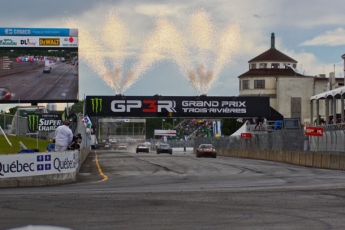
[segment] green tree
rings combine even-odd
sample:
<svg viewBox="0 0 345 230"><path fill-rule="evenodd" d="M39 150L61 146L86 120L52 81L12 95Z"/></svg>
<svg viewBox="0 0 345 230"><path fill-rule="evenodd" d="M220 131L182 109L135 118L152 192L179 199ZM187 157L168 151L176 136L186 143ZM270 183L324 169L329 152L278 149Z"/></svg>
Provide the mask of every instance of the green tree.
<svg viewBox="0 0 345 230"><path fill-rule="evenodd" d="M9 113L7 114L14 115L15 115L16 112L19 107L20 106L14 106L16 107L12 107L9 109Z"/></svg>
<svg viewBox="0 0 345 230"><path fill-rule="evenodd" d="M79 102L73 104L73 105L69 107L69 113L73 113L75 114L82 113L83 115L84 101L85 100L82 100L78 101Z"/></svg>
<svg viewBox="0 0 345 230"><path fill-rule="evenodd" d="M237 119L233 118L231 119L222 119L222 123L221 130L223 135L228 136L229 136L238 130L243 124L243 123L238 122Z"/></svg>
<svg viewBox="0 0 345 230"><path fill-rule="evenodd" d="M154 138L154 130L157 129L161 129L162 127L162 118L147 118L146 121L146 137L147 139Z"/></svg>

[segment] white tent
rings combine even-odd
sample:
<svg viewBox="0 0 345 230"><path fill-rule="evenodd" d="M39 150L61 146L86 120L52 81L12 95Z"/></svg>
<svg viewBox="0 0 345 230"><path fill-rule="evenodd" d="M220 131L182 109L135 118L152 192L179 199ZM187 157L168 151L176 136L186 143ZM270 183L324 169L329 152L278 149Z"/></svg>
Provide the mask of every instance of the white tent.
<svg viewBox="0 0 345 230"><path fill-rule="evenodd" d="M236 132L231 135L232 136L240 136L242 132L243 133L247 133L247 125L245 122Z"/></svg>

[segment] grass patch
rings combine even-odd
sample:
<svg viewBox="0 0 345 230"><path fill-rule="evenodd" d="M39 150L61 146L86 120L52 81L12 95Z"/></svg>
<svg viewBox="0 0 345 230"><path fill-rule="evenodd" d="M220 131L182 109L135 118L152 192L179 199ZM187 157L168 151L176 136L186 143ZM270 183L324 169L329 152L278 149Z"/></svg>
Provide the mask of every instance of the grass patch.
<svg viewBox="0 0 345 230"><path fill-rule="evenodd" d="M8 138L12 145L12 146L9 145L4 135L0 134L0 154L8 154L17 153L21 150L19 142L21 141L28 149L37 149L37 148L42 152L46 152L46 149L47 145L51 143L51 141L38 139L38 148L37 145L37 140L36 138L32 138L19 136L15 136L7 135Z"/></svg>

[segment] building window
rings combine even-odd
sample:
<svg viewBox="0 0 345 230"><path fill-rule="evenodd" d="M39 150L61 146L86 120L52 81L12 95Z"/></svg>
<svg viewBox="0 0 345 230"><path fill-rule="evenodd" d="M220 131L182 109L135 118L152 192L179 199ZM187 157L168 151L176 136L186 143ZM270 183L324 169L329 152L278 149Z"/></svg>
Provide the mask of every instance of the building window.
<svg viewBox="0 0 345 230"><path fill-rule="evenodd" d="M249 89L250 87L249 82L251 81L247 80L243 80L243 89Z"/></svg>
<svg viewBox="0 0 345 230"><path fill-rule="evenodd" d="M256 69L256 63L252 63L251 65L251 69Z"/></svg>
<svg viewBox="0 0 345 230"><path fill-rule="evenodd" d="M239 82L239 90L243 89L241 87L241 79Z"/></svg>
<svg viewBox="0 0 345 230"><path fill-rule="evenodd" d="M271 68L279 68L279 63L272 63L271 66Z"/></svg>
<svg viewBox="0 0 345 230"><path fill-rule="evenodd" d="M260 67L260 69L267 68L267 63L260 63L259 69Z"/></svg>
<svg viewBox="0 0 345 230"><path fill-rule="evenodd" d="M265 80L254 80L254 89L264 89L265 87Z"/></svg>

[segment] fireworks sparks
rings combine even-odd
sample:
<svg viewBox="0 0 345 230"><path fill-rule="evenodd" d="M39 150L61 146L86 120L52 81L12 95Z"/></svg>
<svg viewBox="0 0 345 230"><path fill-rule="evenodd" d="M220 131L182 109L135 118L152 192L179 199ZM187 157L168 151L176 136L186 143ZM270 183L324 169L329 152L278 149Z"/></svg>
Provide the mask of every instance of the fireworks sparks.
<svg viewBox="0 0 345 230"><path fill-rule="evenodd" d="M196 47L189 50L193 53L190 55L192 62L187 70L183 70L187 75L189 81L194 88L201 94L206 94L213 84L217 79L219 74L226 64L230 62L238 47L240 39L240 29L238 24L231 25L223 31L218 32L214 27L208 14L204 10L200 10L193 14L191 18L190 29L191 32L190 47Z"/></svg>
<svg viewBox="0 0 345 230"><path fill-rule="evenodd" d="M137 62L133 65L131 69L124 70L124 65L128 55L127 54L129 35L128 28L117 13L111 8L106 16L100 33L91 33L82 23L74 19L67 19L68 26L74 28L79 28L79 59L102 78L106 84L114 90L116 94L120 94L129 88L146 72L161 61L165 59L171 59L177 64L181 72L189 81L192 86L201 94L205 94L216 80L226 64L230 62L236 52L240 42L240 28L238 23L229 26L225 29L218 32L212 23L208 14L203 10L199 10L191 15L189 24L188 33L184 34L172 23L163 18L157 20L155 29L148 36L141 46L140 53L136 56ZM100 38L94 35L100 34Z"/></svg>
<svg viewBox="0 0 345 230"><path fill-rule="evenodd" d="M186 62L187 52L185 41L183 36L174 25L165 19L159 19L157 21L155 30L150 34L146 40L143 45L140 53L138 62L134 66L132 73L127 76L124 83L124 90L130 87L140 76L142 74L151 68L155 64L164 59L169 58L173 59L183 68Z"/></svg>

